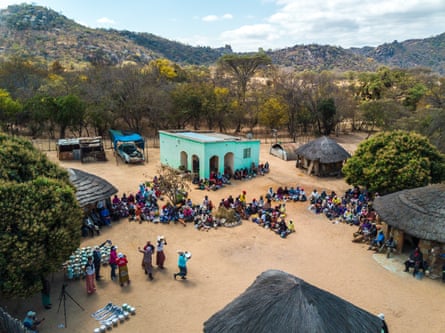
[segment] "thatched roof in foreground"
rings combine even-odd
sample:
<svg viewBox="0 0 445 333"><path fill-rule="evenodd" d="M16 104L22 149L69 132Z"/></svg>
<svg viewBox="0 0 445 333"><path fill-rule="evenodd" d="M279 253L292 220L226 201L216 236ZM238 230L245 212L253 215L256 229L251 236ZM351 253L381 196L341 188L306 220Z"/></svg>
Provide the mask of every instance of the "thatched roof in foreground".
<svg viewBox="0 0 445 333"><path fill-rule="evenodd" d="M313 286L298 278L285 272L276 270L269 270L259 275L253 284L243 293L221 310L208 319L204 324L204 332L209 333L219 332L242 333L268 333L272 332L319 333L372 333L381 333L381 320L376 316L330 293Z"/></svg>
<svg viewBox="0 0 445 333"><path fill-rule="evenodd" d="M295 150L295 154L302 156L308 160L319 160L319 162L324 164L341 162L346 160L352 156L340 145L335 141L325 136L323 136L299 147L299 148Z"/></svg>
<svg viewBox="0 0 445 333"><path fill-rule="evenodd" d="M90 204L93 204L101 200L104 200L109 198L118 191L114 186L107 181L95 175L76 169L68 169L68 172L71 183L75 186L76 190L76 197L79 203L80 207L84 207Z"/></svg>
<svg viewBox="0 0 445 333"><path fill-rule="evenodd" d="M375 198L373 205L374 208L384 222L405 232L420 239L429 240L445 243L445 183L401 191Z"/></svg>

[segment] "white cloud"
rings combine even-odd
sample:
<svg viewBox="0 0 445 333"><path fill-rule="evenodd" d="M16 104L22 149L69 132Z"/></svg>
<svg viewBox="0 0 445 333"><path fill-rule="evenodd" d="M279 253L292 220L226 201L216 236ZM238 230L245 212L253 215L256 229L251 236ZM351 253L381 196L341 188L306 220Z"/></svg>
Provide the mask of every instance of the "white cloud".
<svg viewBox="0 0 445 333"><path fill-rule="evenodd" d="M207 22L212 22L224 20L229 20L233 19L233 15L228 13L225 14L221 16L213 15L209 15L202 17L202 21Z"/></svg>
<svg viewBox="0 0 445 333"><path fill-rule="evenodd" d="M345 47L371 45L376 45L396 39L401 40L416 38L428 37L432 24L436 24L437 34L445 31L445 2L441 0L364 0L360 1L350 0L334 0L330 1L316 0L309 2L286 0L277 0L276 4L282 8L268 18L269 23L280 28L285 33L290 45L297 43L315 43L335 45L341 45Z"/></svg>
<svg viewBox="0 0 445 333"><path fill-rule="evenodd" d="M279 37L281 33L276 27L270 24L257 24L253 25L245 25L233 30L226 31L222 33L218 39L221 44L230 44L234 50L256 50L260 47L266 47L266 46L274 43Z"/></svg>
<svg viewBox="0 0 445 333"><path fill-rule="evenodd" d="M218 16L214 15L208 15L203 17L202 16L202 20L206 22L212 22L217 21L219 20Z"/></svg>
<svg viewBox="0 0 445 333"><path fill-rule="evenodd" d="M103 18L100 18L96 21L99 25L104 26L111 26L116 24L117 23L113 20L106 17L101 17Z"/></svg>

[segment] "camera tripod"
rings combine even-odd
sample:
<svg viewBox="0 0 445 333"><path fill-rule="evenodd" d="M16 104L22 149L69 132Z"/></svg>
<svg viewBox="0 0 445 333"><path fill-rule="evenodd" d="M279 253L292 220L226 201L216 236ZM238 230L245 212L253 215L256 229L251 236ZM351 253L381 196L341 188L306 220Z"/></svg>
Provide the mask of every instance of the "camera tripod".
<svg viewBox="0 0 445 333"><path fill-rule="evenodd" d="M59 299L59 303L57 312L59 312L62 302L63 300L64 314L64 321L65 329L67 326L66 305L66 297L68 296L78 307L84 311L85 309L69 294L66 290L67 283L62 285L61 293Z"/></svg>

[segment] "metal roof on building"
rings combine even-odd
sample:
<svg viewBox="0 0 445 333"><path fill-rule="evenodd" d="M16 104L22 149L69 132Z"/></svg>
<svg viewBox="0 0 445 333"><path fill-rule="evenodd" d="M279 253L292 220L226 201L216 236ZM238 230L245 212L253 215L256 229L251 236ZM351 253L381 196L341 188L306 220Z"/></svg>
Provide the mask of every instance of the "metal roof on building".
<svg viewBox="0 0 445 333"><path fill-rule="evenodd" d="M159 131L161 132L172 135L176 137L187 139L200 142L211 142L234 141L259 141L257 140L253 140L245 138L239 136L235 136L209 131L196 132L194 131L188 131L172 130L170 131Z"/></svg>

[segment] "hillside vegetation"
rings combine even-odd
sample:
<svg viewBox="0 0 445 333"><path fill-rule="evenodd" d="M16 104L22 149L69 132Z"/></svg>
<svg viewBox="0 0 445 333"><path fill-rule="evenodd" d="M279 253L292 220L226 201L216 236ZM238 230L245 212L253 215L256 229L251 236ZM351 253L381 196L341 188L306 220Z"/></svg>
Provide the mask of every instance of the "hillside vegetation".
<svg viewBox="0 0 445 333"><path fill-rule="evenodd" d="M131 62L144 65L157 58L165 58L180 64L206 65L213 64L223 55L233 53L230 44L220 48L212 48L204 46L195 47L166 39L147 32L135 32L88 28L48 8L34 5L23 4L10 6L0 12L0 55L4 58L19 53L43 59L50 62L56 60L73 68L87 63L113 65ZM383 65L407 69L416 67L429 68L436 73L445 74L445 33L437 36L418 40L396 41L376 47L369 47L345 49L340 47L325 45L297 45L283 49L266 51L274 65L300 70L373 71Z"/></svg>

